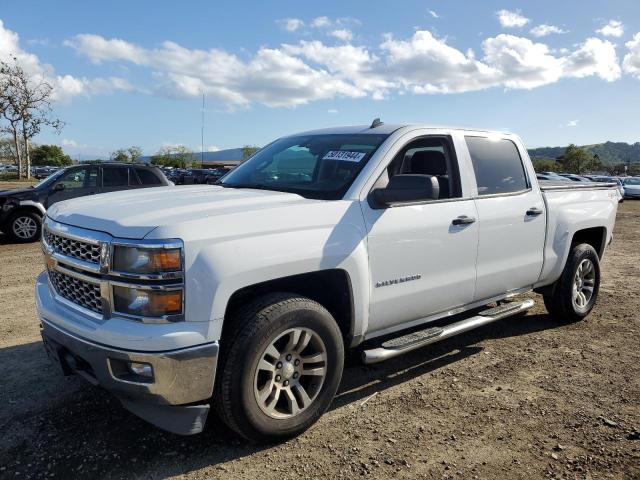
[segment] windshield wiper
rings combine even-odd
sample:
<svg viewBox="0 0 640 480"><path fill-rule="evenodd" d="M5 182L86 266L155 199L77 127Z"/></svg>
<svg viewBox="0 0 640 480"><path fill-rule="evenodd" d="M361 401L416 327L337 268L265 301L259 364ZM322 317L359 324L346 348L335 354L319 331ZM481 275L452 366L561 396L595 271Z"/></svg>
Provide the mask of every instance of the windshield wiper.
<svg viewBox="0 0 640 480"><path fill-rule="evenodd" d="M267 189L267 186L263 184L257 183L246 183L242 184L238 183L234 184L224 183L219 183L222 187L229 188L238 188L259 189Z"/></svg>

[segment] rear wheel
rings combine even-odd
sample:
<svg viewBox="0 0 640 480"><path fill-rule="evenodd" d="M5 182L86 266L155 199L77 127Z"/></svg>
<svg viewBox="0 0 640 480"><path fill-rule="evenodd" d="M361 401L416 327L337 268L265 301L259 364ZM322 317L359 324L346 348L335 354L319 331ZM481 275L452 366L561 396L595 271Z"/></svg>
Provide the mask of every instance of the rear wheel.
<svg viewBox="0 0 640 480"><path fill-rule="evenodd" d="M17 212L8 220L6 230L15 242L24 243L39 241L41 230L42 220L40 216L32 212L25 211L23 212Z"/></svg>
<svg viewBox="0 0 640 480"><path fill-rule="evenodd" d="M578 244L572 248L561 276L556 282L549 293L544 295L544 302L549 313L559 320L567 322L572 322L580 320L587 316L595 305L599 291L600 277L599 257L594 248L587 244Z"/></svg>
<svg viewBox="0 0 640 480"><path fill-rule="evenodd" d="M344 358L344 346L340 329L329 312L318 303L307 298L288 294L270 294L259 299L240 311L234 318L234 332L223 338L215 395L215 407L220 417L234 430L245 438L259 442L278 441L298 435L311 426L328 408L337 390L342 374Z"/></svg>

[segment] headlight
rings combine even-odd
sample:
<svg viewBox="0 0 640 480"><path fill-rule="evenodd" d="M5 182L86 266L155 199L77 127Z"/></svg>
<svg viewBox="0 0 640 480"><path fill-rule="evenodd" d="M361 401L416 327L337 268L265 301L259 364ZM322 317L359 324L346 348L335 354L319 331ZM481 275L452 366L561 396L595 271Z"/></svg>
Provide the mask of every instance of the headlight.
<svg viewBox="0 0 640 480"><path fill-rule="evenodd" d="M174 272L182 270L182 253L180 248L148 248L144 247L115 245L114 249L113 257L113 270L117 272L123 272L135 274L160 274L168 272Z"/></svg>
<svg viewBox="0 0 640 480"><path fill-rule="evenodd" d="M156 290L134 287L114 286L113 287L113 296L114 310L119 313L140 317L163 317L183 314L183 294L182 289L168 290Z"/></svg>

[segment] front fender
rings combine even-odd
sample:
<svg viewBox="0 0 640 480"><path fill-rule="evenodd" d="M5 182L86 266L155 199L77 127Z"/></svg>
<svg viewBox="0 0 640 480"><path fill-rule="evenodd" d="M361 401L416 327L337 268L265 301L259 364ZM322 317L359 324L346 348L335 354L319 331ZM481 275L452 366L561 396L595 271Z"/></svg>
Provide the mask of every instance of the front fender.
<svg viewBox="0 0 640 480"><path fill-rule="evenodd" d="M304 210L293 209L277 212L266 212L259 218L243 219L242 234L234 225L239 219L229 218L227 222L220 222L219 232L208 235L201 224L199 228L199 238L189 238L195 230L170 233L185 242L186 264L186 318L207 318L211 323L209 341L219 341L228 304L233 294L239 290L259 283L295 275L331 269L340 269L346 272L351 283L354 315L353 335L357 338L365 331L368 319L369 291L369 276L365 229L359 203L355 201L337 201L307 205ZM249 230L246 225L247 221L254 222ZM153 232L165 236L169 232Z"/></svg>

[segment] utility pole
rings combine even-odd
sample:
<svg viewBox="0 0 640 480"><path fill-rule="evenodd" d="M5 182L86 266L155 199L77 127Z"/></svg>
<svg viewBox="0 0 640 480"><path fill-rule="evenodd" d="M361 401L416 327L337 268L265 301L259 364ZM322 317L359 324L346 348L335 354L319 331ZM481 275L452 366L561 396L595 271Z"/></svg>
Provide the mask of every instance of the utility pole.
<svg viewBox="0 0 640 480"><path fill-rule="evenodd" d="M201 124L201 168L203 167L204 153L204 132L205 110L205 95L203 91L202 96L202 110L201 115L202 113Z"/></svg>

